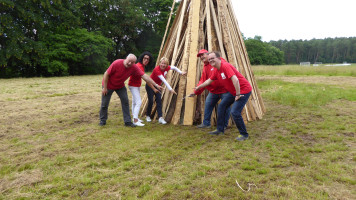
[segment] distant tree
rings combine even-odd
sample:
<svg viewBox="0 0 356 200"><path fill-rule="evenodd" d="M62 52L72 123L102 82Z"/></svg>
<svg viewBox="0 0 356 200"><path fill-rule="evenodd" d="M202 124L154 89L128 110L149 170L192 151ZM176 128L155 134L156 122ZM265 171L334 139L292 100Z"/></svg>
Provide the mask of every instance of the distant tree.
<svg viewBox="0 0 356 200"><path fill-rule="evenodd" d="M263 42L261 37L260 36L256 36L252 39L250 38L244 41L247 49L248 54L251 64L256 65L276 65L283 64L284 58L284 53L277 48L265 42Z"/></svg>
<svg viewBox="0 0 356 200"><path fill-rule="evenodd" d="M284 52L281 51L277 48L267 44L268 43L264 43L268 45L266 45L266 55L264 61L265 64L268 65L280 65L284 63Z"/></svg>
<svg viewBox="0 0 356 200"><path fill-rule="evenodd" d="M288 41L284 40L274 41L268 42L273 46L279 49L284 52L285 56L284 61L287 64L298 64L303 61L308 61L313 63L317 62L330 63L340 63L345 61L351 63L356 63L356 37L351 37L349 38L329 38L323 39L301 40L294 40Z"/></svg>

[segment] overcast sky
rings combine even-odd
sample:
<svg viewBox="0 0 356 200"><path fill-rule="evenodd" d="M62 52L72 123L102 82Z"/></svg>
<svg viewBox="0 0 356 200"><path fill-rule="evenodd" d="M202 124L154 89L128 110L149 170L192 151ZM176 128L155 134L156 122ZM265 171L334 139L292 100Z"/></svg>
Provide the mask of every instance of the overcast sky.
<svg viewBox="0 0 356 200"><path fill-rule="evenodd" d="M356 0L231 0L233 5L240 29L246 38L252 38L256 35L261 36L263 41L277 40L281 39L294 40L302 39L309 40L314 38L319 39L341 37L356 37Z"/></svg>

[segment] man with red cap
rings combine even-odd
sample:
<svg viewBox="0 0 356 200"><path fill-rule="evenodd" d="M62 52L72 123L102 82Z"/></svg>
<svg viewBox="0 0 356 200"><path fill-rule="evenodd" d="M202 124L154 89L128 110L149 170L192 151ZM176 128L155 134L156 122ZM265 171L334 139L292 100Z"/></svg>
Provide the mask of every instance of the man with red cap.
<svg viewBox="0 0 356 200"><path fill-rule="evenodd" d="M252 91L252 87L248 81L244 78L242 74L238 72L236 68L230 64L226 62L222 62L220 56L219 52L213 52L208 54L208 60L211 65L216 69L213 73L211 77L202 84L196 87L195 89L198 90L211 84L216 81L220 81L228 92L224 94L224 98L219 105L218 112L218 123L217 130L209 133L217 136L224 133L224 120L226 109L232 105L231 110L231 115L241 135L235 139L241 141L248 139L249 136L241 114L243 108L247 102Z"/></svg>
<svg viewBox="0 0 356 200"><path fill-rule="evenodd" d="M222 84L218 81L214 81L213 83L207 86L198 90L195 90L194 93L193 93L188 96L200 95L204 90L206 88L209 92L205 102L204 114L204 118L202 124L201 124L196 127L201 128L210 128L211 126L211 118L212 112L215 106L219 100L224 98L223 94L227 92L227 91ZM202 74L199 82L198 85L200 85L206 81L213 73L216 69L209 64L208 57L208 51L204 49L201 49L198 53L197 55L204 64L204 66ZM230 108L228 108L226 112L225 117L224 130L228 125L228 121L230 117Z"/></svg>

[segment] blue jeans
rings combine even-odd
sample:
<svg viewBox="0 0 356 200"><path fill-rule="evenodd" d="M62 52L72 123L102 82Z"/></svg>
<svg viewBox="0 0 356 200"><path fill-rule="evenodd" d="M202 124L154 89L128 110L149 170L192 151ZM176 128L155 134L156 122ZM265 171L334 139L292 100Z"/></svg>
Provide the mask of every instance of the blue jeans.
<svg viewBox="0 0 356 200"><path fill-rule="evenodd" d="M206 99L204 111L204 117L203 124L209 126L211 125L211 117L213 110L215 106L219 100L224 98L224 94L218 94L210 93L210 91ZM230 112L231 108L229 106L226 111L224 127L227 127L230 116Z"/></svg>
<svg viewBox="0 0 356 200"><path fill-rule="evenodd" d="M158 112L158 116L159 118L162 117L162 107L161 94L160 92L154 93L153 89L146 84L146 89L148 100L148 104L146 114L146 116L151 116L152 109L153 105L153 96L155 96L157 112Z"/></svg>
<svg viewBox="0 0 356 200"><path fill-rule="evenodd" d="M245 136L249 136L248 135L245 124L241 115L242 110L245 105L247 102L251 94L251 91L250 93L244 94L243 95L238 101L235 101L235 96L234 96L230 93L226 93L224 94L225 96L221 103L219 104L218 113L218 123L217 130L221 132L224 132L224 119L227 108L231 105L232 105L231 110L231 115L241 135Z"/></svg>

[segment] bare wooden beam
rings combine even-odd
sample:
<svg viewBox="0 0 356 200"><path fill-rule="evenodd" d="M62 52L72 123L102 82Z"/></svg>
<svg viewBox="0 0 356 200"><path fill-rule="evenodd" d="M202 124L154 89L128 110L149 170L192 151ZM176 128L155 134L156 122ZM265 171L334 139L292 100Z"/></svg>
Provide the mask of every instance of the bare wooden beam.
<svg viewBox="0 0 356 200"><path fill-rule="evenodd" d="M187 87L192 88L195 86L196 80L196 70L197 58L196 54L198 51L199 26L199 22L200 16L199 18L201 0L193 0L191 4L191 8L193 13L192 18L193 19L191 29L191 39L190 41L191 45L189 51L189 64L187 74ZM183 125L192 125L193 123L193 119L195 111L195 99L189 98L185 100L184 122L183 120ZM189 95L187 90L185 95Z"/></svg>

